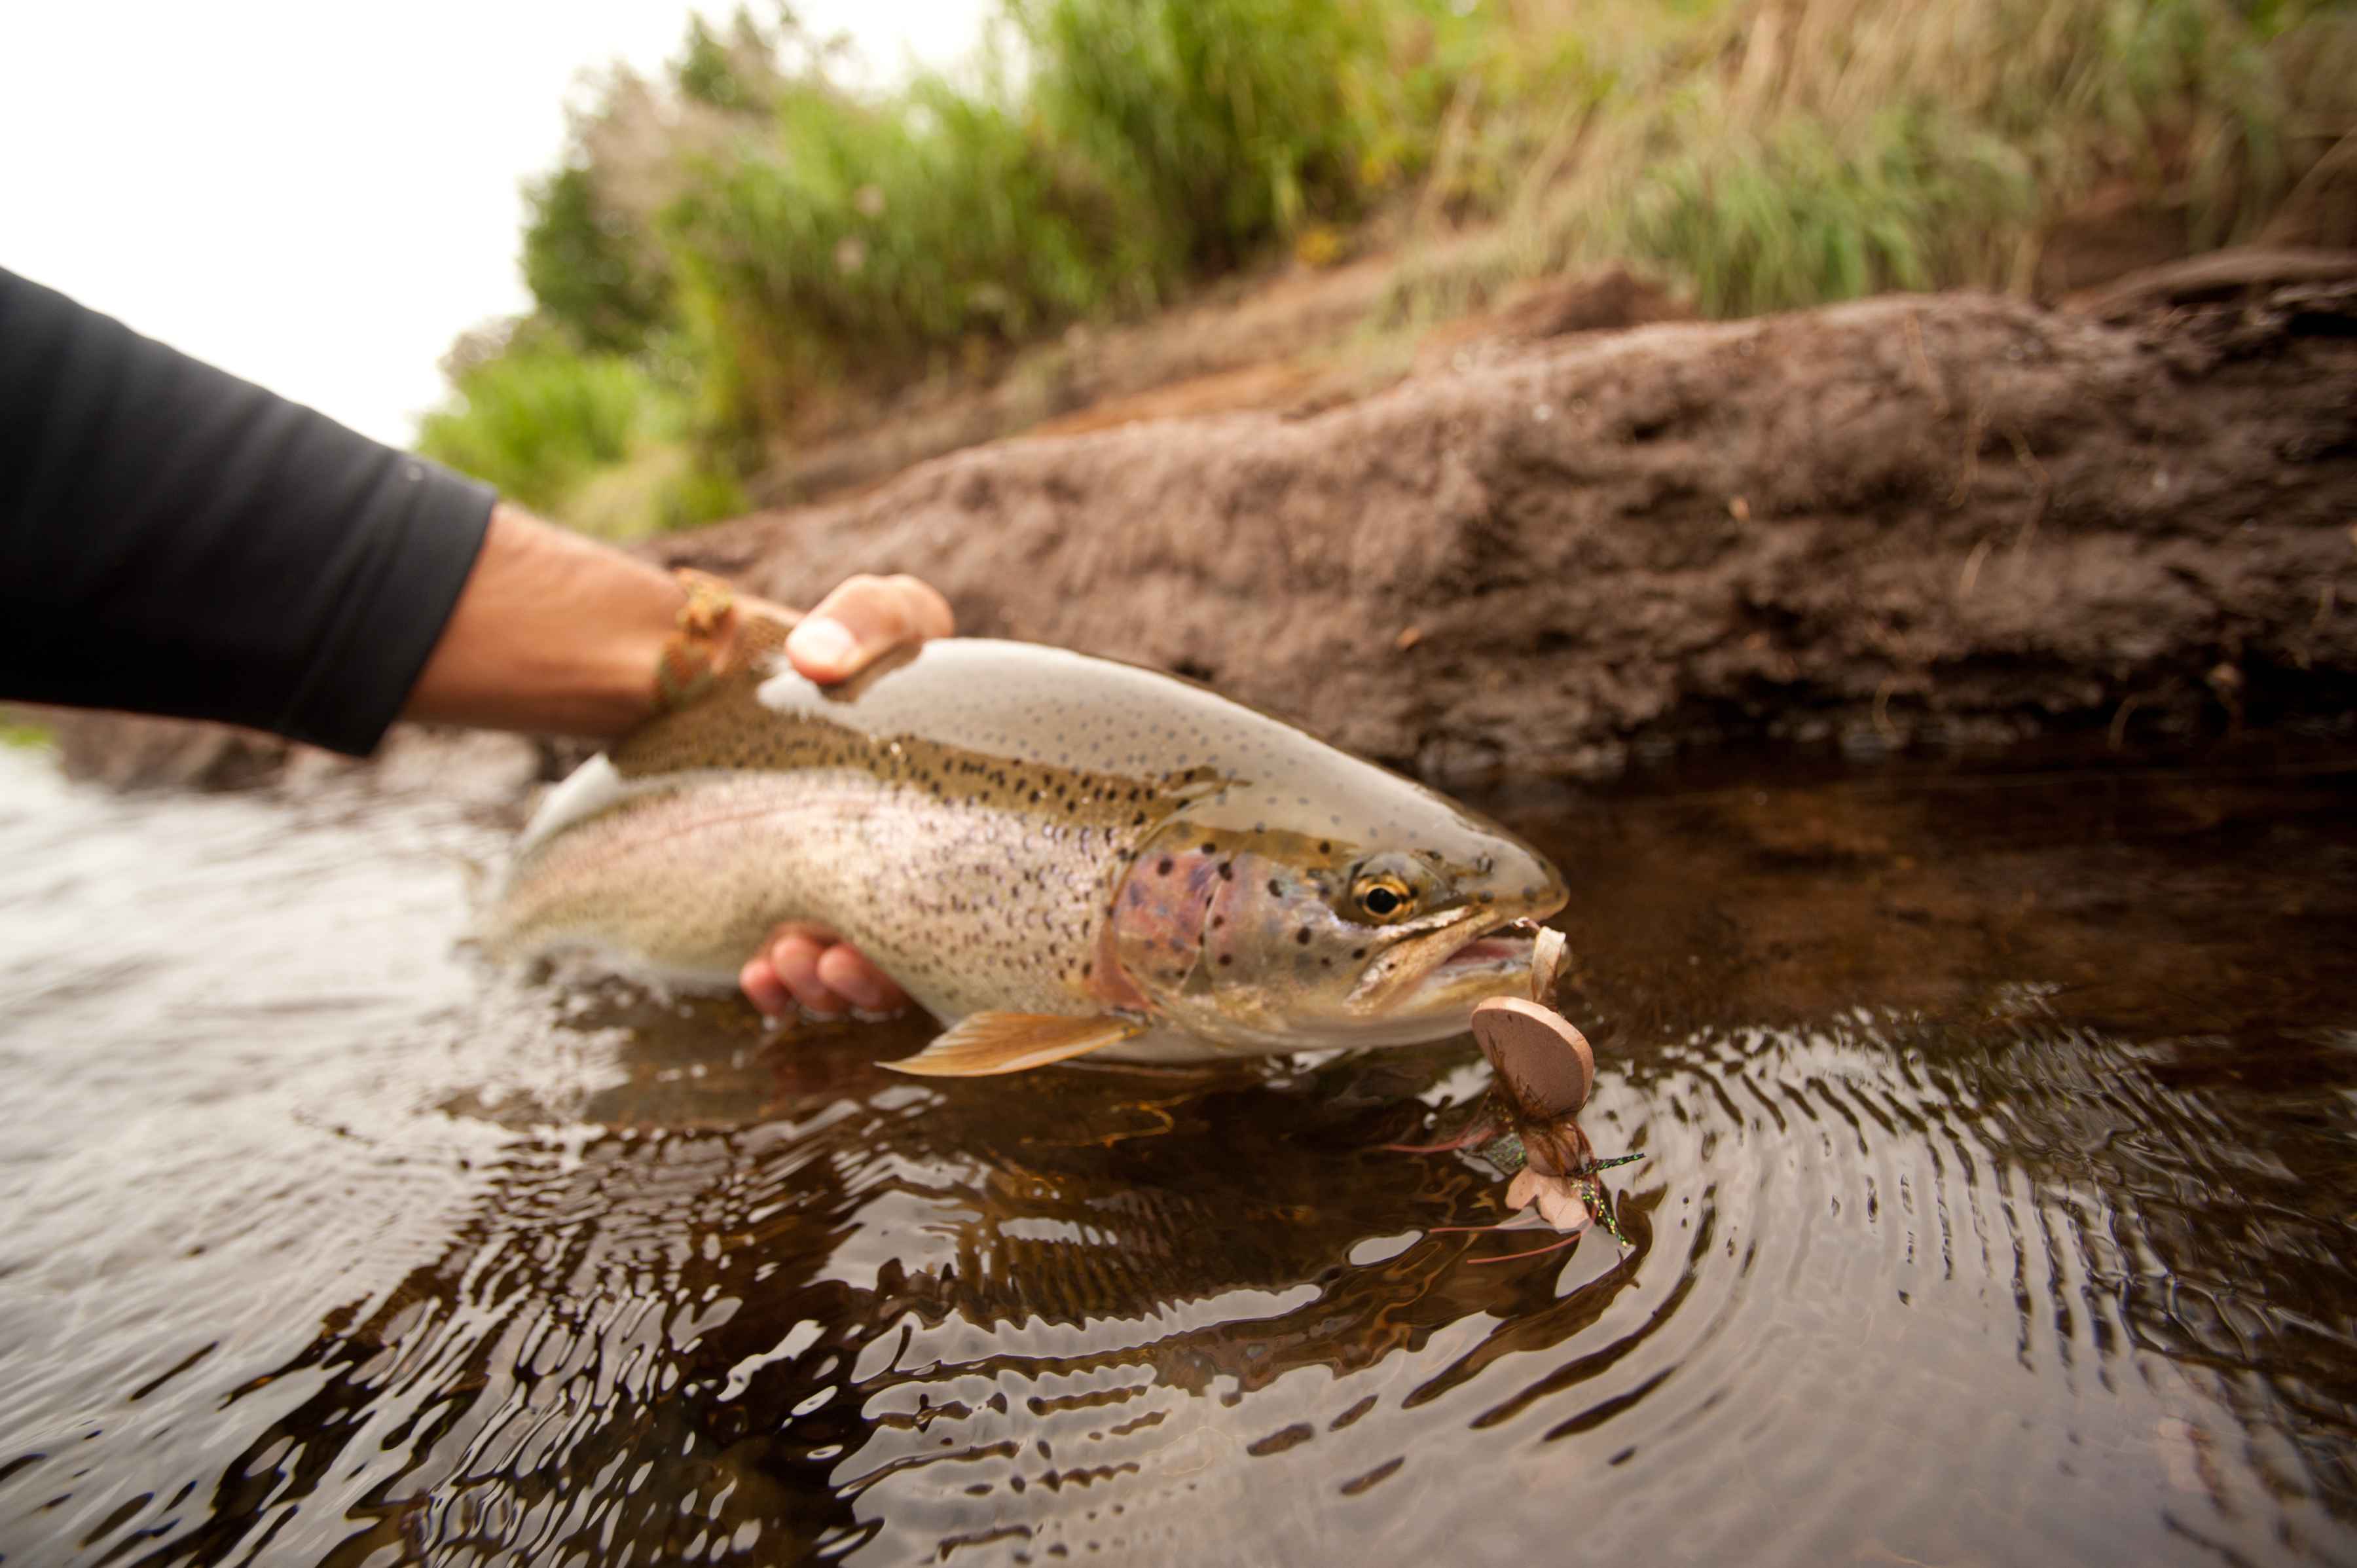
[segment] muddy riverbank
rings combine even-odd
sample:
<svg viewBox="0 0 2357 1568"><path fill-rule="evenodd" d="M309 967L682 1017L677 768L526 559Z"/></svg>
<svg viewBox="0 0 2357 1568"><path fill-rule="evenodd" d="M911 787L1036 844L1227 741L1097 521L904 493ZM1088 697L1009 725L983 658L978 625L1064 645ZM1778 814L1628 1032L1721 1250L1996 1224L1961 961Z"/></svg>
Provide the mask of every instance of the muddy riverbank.
<svg viewBox="0 0 2357 1568"><path fill-rule="evenodd" d="M1754 731L1997 737L2072 726L2117 727L2126 745L2262 719L2338 715L2357 682L2357 262L2282 256L2206 262L2116 288L2093 308L2053 310L1978 295L1900 296L1735 324L1673 323L1465 352L1462 365L1345 409L1292 422L1268 414L1167 421L1068 438L1009 442L929 464L854 502L753 518L662 543L666 557L724 570L798 602L852 568L919 571L944 587L969 629L1070 645L1192 673L1369 753L1448 780L1610 767L1631 745Z"/></svg>

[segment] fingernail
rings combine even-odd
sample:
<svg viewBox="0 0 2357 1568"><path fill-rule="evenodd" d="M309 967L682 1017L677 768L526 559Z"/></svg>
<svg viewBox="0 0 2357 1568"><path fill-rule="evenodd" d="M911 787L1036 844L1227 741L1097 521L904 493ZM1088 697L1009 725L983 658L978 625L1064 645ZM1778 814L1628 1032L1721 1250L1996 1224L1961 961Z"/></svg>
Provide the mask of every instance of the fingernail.
<svg viewBox="0 0 2357 1568"><path fill-rule="evenodd" d="M847 671L857 653L857 642L848 629L834 619L807 618L799 624L789 637L788 652L793 662L806 673L815 673L822 678L836 678Z"/></svg>

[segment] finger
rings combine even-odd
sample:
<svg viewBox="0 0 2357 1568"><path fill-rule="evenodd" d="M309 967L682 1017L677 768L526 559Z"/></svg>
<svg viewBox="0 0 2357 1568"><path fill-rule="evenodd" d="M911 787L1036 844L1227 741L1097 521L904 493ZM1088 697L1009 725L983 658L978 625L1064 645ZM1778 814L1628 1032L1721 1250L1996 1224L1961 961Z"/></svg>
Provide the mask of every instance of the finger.
<svg viewBox="0 0 2357 1568"><path fill-rule="evenodd" d="M834 590L795 627L787 642L788 656L799 671L822 684L844 680L892 649L952 632L953 617L946 599L928 585L911 576L880 577L863 575L852 577Z"/></svg>
<svg viewBox="0 0 2357 1568"><path fill-rule="evenodd" d="M755 1007L765 1015L774 1017L782 1015L791 1004L791 997L768 955L764 953L748 961L739 972L738 982L740 988Z"/></svg>
<svg viewBox="0 0 2357 1568"><path fill-rule="evenodd" d="M897 984L848 944L837 944L822 950L816 964L821 982L863 1011L884 1014L905 1006L909 999Z"/></svg>
<svg viewBox="0 0 2357 1568"><path fill-rule="evenodd" d="M770 961L783 984L807 1011L823 1015L838 1015L847 1011L847 1003L818 976L818 960L825 947L809 935L793 933L774 941L769 950Z"/></svg>

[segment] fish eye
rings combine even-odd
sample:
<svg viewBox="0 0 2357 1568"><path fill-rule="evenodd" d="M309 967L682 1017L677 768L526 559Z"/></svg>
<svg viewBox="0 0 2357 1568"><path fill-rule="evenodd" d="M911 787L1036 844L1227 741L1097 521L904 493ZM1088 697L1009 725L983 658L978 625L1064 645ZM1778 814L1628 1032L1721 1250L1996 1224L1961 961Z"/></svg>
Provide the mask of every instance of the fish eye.
<svg viewBox="0 0 2357 1568"><path fill-rule="evenodd" d="M1400 877L1384 872L1361 876L1353 884L1352 897L1359 908L1375 920L1386 921L1412 911L1415 901L1415 891Z"/></svg>

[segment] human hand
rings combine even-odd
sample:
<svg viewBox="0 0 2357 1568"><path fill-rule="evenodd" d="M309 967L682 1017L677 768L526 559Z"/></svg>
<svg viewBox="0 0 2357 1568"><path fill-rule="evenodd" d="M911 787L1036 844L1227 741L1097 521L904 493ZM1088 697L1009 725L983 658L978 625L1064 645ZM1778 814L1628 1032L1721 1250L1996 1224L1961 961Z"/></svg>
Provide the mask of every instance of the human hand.
<svg viewBox="0 0 2357 1568"><path fill-rule="evenodd" d="M895 649L953 632L952 612L942 594L912 576L859 576L845 581L800 620L789 636L785 650L795 669L813 681L829 684L847 678ZM739 972L740 989L760 1012L776 1017L796 1002L813 1014L837 1015L853 1008L875 1014L904 1008L909 1000L896 983L831 930L803 922L777 927Z"/></svg>

